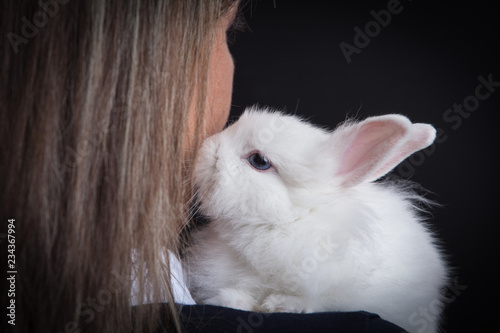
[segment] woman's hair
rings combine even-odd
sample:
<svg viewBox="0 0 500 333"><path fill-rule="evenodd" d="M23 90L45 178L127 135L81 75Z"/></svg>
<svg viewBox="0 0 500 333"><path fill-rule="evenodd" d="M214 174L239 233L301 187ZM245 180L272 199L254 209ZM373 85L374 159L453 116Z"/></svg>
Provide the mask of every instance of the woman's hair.
<svg viewBox="0 0 500 333"><path fill-rule="evenodd" d="M2 292L2 306L4 310L15 298L15 329L25 332L123 331L132 329L131 275L137 278L137 300L147 297L150 302L169 301L171 323L179 328L171 290L167 249L177 253L179 233L188 218L188 207L191 194L192 159L201 140L208 81L208 65L217 20L237 1L231 0L124 1L114 0L53 0L31 1L3 0L2 5L2 21L0 49L0 214L3 233L7 233L8 219L15 228L15 267L15 297ZM149 306L134 315L137 328L156 329L158 306ZM191 151L185 151L189 110L196 112L195 135ZM7 238L2 238L2 275L7 271ZM2 277L3 290L7 290L11 283Z"/></svg>

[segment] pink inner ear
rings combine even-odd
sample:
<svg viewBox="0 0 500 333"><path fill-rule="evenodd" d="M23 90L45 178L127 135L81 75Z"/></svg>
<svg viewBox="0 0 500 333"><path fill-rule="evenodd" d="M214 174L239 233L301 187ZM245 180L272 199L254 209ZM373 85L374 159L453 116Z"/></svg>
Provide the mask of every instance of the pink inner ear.
<svg viewBox="0 0 500 333"><path fill-rule="evenodd" d="M339 172L340 175L346 174L352 172L358 166L364 164L366 159L373 155L375 148L382 143L389 137L394 134L395 130L387 127L382 124L369 124L372 126L365 126L365 128L361 128L358 132L354 141L349 146L344 153L341 168Z"/></svg>
<svg viewBox="0 0 500 333"><path fill-rule="evenodd" d="M340 168L336 175L340 177L343 186L354 186L366 180L369 176L389 159L394 149L408 139L411 126L411 124L407 118L397 115L387 115L378 117L370 118L359 124L354 126L358 129L353 129L342 139L347 142L344 147L346 147L341 156Z"/></svg>
<svg viewBox="0 0 500 333"><path fill-rule="evenodd" d="M408 141L401 145L384 164L369 177L366 181L374 181L388 173L395 167L405 159L415 152L425 148L430 145L434 141L436 134L435 130L431 125L418 123L412 125L411 135Z"/></svg>

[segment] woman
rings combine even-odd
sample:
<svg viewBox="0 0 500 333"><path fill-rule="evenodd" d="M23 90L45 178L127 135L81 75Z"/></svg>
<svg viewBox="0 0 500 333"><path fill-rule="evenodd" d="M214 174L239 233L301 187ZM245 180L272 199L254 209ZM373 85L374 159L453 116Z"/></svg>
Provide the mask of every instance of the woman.
<svg viewBox="0 0 500 333"><path fill-rule="evenodd" d="M202 139L222 129L229 114L234 64L227 48L226 33L233 28L239 3L233 0L165 1L65 0L21 1L3 1L0 86L1 128L0 216L4 225L10 223L15 230L15 296L1 295L4 309L15 300L14 323L2 321L2 326L22 332L75 332L130 331L134 323L135 330L154 331L160 319L163 330L197 327L210 315L212 328L223 327L257 330L254 314L206 306L176 307L168 257L178 252L181 243L179 235L189 218L189 205L191 196L192 162ZM265 329L274 323L291 322L278 315L266 316L258 326ZM314 318L292 315L301 322L331 322L332 318ZM7 266L6 242L2 242L2 262ZM143 300L152 305L132 307L134 301ZM11 281L3 278L5 289L12 288Z"/></svg>

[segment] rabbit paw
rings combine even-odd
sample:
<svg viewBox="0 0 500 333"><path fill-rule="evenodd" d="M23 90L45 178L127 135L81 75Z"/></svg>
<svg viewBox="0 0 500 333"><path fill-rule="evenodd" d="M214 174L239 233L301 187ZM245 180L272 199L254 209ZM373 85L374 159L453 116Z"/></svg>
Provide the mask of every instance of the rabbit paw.
<svg viewBox="0 0 500 333"><path fill-rule="evenodd" d="M256 303L253 297L246 292L241 290L230 288L224 288L219 291L218 295L207 300L202 303L216 305L238 309L249 311L255 307Z"/></svg>
<svg viewBox="0 0 500 333"><path fill-rule="evenodd" d="M264 301L262 307L265 311L274 312L304 313L309 312L306 308L304 300L301 298L296 296L281 294L270 294Z"/></svg>

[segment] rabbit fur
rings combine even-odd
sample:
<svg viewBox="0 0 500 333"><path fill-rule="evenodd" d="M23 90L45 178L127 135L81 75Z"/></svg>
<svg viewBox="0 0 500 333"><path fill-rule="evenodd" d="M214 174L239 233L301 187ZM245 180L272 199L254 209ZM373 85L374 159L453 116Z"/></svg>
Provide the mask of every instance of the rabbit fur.
<svg viewBox="0 0 500 333"><path fill-rule="evenodd" d="M297 117L270 110L253 107L247 109L238 120L223 131L205 140L198 154L195 170L195 180L201 213L210 219L209 224L193 233L193 240L184 259L188 287L197 303L218 305L253 311L276 312L366 311L375 313L411 332L436 332L443 303L441 292L447 281L447 270L443 255L432 233L419 214L418 201L423 200L408 186L393 182L375 181L385 175L411 154L430 145L435 139L435 128L426 124L412 124L405 116L393 114L368 118L363 121L347 121L331 131L317 127ZM428 314L424 324L414 320L423 308Z"/></svg>

